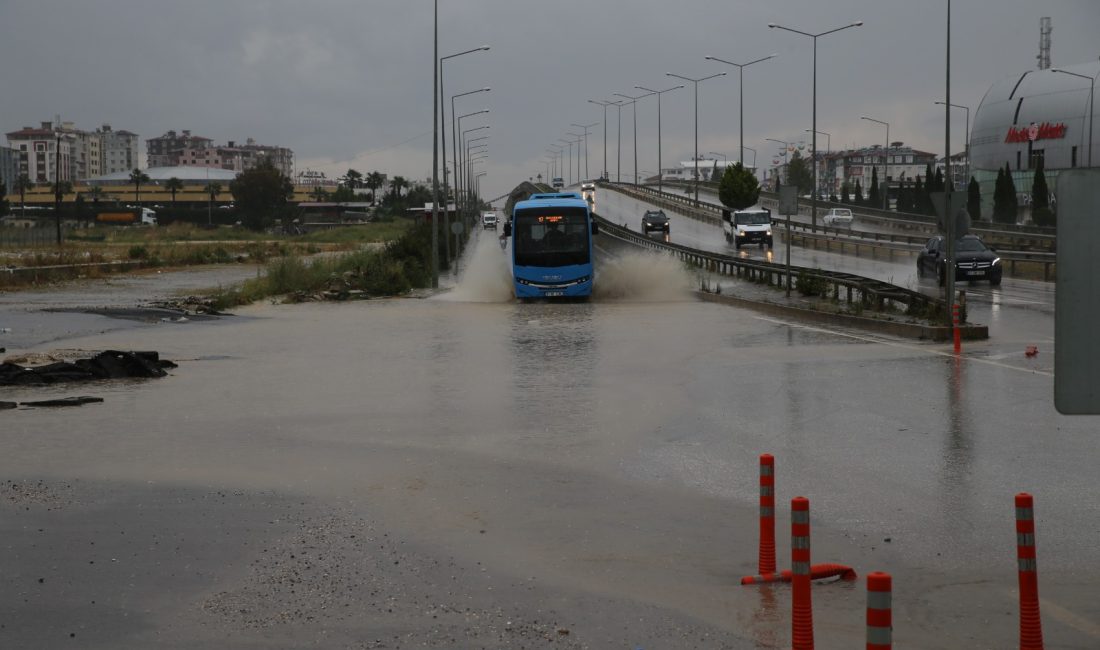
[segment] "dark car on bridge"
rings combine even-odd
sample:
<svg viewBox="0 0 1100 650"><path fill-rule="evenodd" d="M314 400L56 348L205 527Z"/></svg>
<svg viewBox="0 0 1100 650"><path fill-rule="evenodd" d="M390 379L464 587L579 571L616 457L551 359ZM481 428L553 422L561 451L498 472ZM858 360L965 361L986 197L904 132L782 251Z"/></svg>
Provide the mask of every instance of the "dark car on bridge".
<svg viewBox="0 0 1100 650"><path fill-rule="evenodd" d="M641 229L643 233L648 235L652 232L669 233L670 229L670 220L662 210L647 210L644 214L641 221Z"/></svg>
<svg viewBox="0 0 1100 650"><path fill-rule="evenodd" d="M1003 273L1001 261L995 250L989 247L976 235L965 235L956 242L955 280L980 281L988 280L993 287L1001 284ZM935 277L941 286L945 284L946 276L946 239L942 236L935 236L929 240L919 254L917 260L918 278Z"/></svg>

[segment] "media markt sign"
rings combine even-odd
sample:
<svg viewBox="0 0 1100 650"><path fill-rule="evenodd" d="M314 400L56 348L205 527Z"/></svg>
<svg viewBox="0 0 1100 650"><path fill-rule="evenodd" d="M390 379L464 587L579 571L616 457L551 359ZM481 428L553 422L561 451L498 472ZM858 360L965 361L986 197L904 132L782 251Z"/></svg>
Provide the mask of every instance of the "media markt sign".
<svg viewBox="0 0 1100 650"><path fill-rule="evenodd" d="M1026 127L1010 127L1005 139L1005 143L1019 143L1047 139L1060 139L1064 137L1067 129L1065 123L1059 123L1053 124L1045 122L1041 124L1032 123Z"/></svg>

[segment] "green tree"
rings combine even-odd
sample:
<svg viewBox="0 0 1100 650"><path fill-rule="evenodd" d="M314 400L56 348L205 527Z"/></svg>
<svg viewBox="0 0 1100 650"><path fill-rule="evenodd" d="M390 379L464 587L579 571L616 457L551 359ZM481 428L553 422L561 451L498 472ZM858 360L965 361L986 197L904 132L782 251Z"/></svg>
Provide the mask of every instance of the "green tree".
<svg viewBox="0 0 1100 650"><path fill-rule="evenodd" d="M858 179L855 186L853 199L853 203L858 206L862 206L864 204L863 193L861 183Z"/></svg>
<svg viewBox="0 0 1100 650"><path fill-rule="evenodd" d="M1055 216L1049 205L1049 191L1043 168L1043 161L1041 157L1037 163L1032 185L1031 196L1032 219L1036 225L1045 226L1055 226Z"/></svg>
<svg viewBox="0 0 1100 650"><path fill-rule="evenodd" d="M19 193L21 208L21 216L25 216L25 192L33 188L34 184L26 174L22 174L16 179L14 189Z"/></svg>
<svg viewBox="0 0 1100 650"><path fill-rule="evenodd" d="M313 188L310 193L311 198L313 198L315 202L322 202L326 201L329 197L328 192L322 186L318 185Z"/></svg>
<svg viewBox="0 0 1100 650"><path fill-rule="evenodd" d="M848 184L846 181L842 183L841 190L841 198L840 196L841 203L847 204L851 203L850 189Z"/></svg>
<svg viewBox="0 0 1100 650"><path fill-rule="evenodd" d="M813 179L811 171L807 162L801 155L799 151L795 150L790 159L788 166L788 176L787 180L788 184L795 184L798 188L799 194L805 194L810 192L813 188Z"/></svg>
<svg viewBox="0 0 1100 650"><path fill-rule="evenodd" d="M871 184L868 196L868 205L874 207L881 207L882 201L880 193L877 170L877 166L872 168L872 177Z"/></svg>
<svg viewBox="0 0 1100 650"><path fill-rule="evenodd" d="M286 176L269 160L263 159L253 168L240 173L230 184L230 190L234 198L237 210L242 214L245 225L254 230L262 230L270 226L277 220L282 220L288 216L288 203L293 194L294 188L292 181Z"/></svg>
<svg viewBox="0 0 1100 650"><path fill-rule="evenodd" d="M1017 191L1011 169L1006 161L1005 170L1005 192L1006 202L1009 208L1008 214L1005 216L1010 220L1005 223L1016 223L1019 205L1019 201Z"/></svg>
<svg viewBox="0 0 1100 650"><path fill-rule="evenodd" d="M899 213L909 212L908 202L909 198L909 189L906 185L904 178L900 178L898 183L897 194L895 205L895 210Z"/></svg>
<svg viewBox="0 0 1100 650"><path fill-rule="evenodd" d="M165 183L165 187L171 194L172 207L175 208L176 200L176 195L178 191L183 189L183 183L178 177L170 177Z"/></svg>
<svg viewBox="0 0 1100 650"><path fill-rule="evenodd" d="M931 193L935 191L934 180L934 173L931 164L928 163L925 170L923 191L919 199L920 214L930 215L934 215L934 210L931 198Z"/></svg>
<svg viewBox="0 0 1100 650"><path fill-rule="evenodd" d="M981 219L981 196L979 184L972 175L968 184L967 211L973 221L977 221Z"/></svg>
<svg viewBox="0 0 1100 650"><path fill-rule="evenodd" d="M129 179L131 183L133 183L135 187L135 204L140 204L140 185L143 183L147 183L150 181L150 177L139 169L136 168L131 171Z"/></svg>
<svg viewBox="0 0 1100 650"><path fill-rule="evenodd" d="M998 176L995 187L993 210L993 220L999 223L1014 224L1016 221L1018 202L1014 183L1009 165L1006 163L1005 167L998 170Z"/></svg>
<svg viewBox="0 0 1100 650"><path fill-rule="evenodd" d="M59 193L63 196L72 192L73 190L73 182L63 180L48 184L51 190L55 194Z"/></svg>
<svg viewBox="0 0 1100 650"><path fill-rule="evenodd" d="M353 190L363 186L364 178L362 173L354 169L348 169L345 175L339 179L340 184L343 186Z"/></svg>
<svg viewBox="0 0 1100 650"><path fill-rule="evenodd" d="M340 185L329 197L330 201L343 203L356 201L359 197L355 193L352 188L346 185Z"/></svg>
<svg viewBox="0 0 1100 650"><path fill-rule="evenodd" d="M409 184L403 176L397 176L393 177L390 181L390 185L391 191L395 198L401 198L401 190L408 187Z"/></svg>
<svg viewBox="0 0 1100 650"><path fill-rule="evenodd" d="M934 178L934 187L933 191L938 192L944 192L946 189L945 176L944 178L943 168L937 168Z"/></svg>
<svg viewBox="0 0 1100 650"><path fill-rule="evenodd" d="M371 171L366 177L365 184L371 191L371 200L374 203L377 195L377 190L383 186L385 182L384 177L382 174L376 171Z"/></svg>
<svg viewBox="0 0 1100 650"><path fill-rule="evenodd" d="M6 194L7 190L6 184L0 181L0 216L7 215L9 207L9 203L6 198Z"/></svg>
<svg viewBox="0 0 1100 650"><path fill-rule="evenodd" d="M217 196L223 189L222 185L217 182L211 182L204 186L204 191L208 194L208 198L211 203L216 200Z"/></svg>
<svg viewBox="0 0 1100 650"><path fill-rule="evenodd" d="M753 172L743 166L741 161L727 167L720 181L719 190L719 199L724 205L733 210L740 210L748 208L756 204L759 198L760 190L760 185Z"/></svg>

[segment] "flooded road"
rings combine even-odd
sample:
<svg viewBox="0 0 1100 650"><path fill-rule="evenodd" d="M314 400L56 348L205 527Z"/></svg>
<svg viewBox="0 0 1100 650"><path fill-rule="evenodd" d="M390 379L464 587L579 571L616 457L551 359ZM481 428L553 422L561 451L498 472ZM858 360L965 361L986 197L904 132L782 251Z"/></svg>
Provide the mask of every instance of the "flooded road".
<svg viewBox="0 0 1100 650"><path fill-rule="evenodd" d="M0 598L0 643L14 647L62 645L73 632L80 647L190 647L227 641L231 647L531 647L723 648L789 648L789 588L738 586L740 576L756 573L757 457L762 452L777 456L779 565L789 566L787 503L796 494L811 498L814 559L894 574L895 638L901 648L1007 648L1016 644L1013 494L1035 493L1044 630L1049 647L1092 649L1100 645L1100 507L1092 496L1100 419L1061 417L1053 410L1051 373L973 356L956 362L946 348L808 327L692 299L684 277L649 258L615 260L597 278L619 288L587 303L517 304L501 289L502 253L492 237L482 236L456 290L433 299L251 307L241 318L116 330L63 341L65 347L157 350L181 366L165 379L39 389L0 389L0 400L76 393L103 396L104 404L57 411L21 409L0 414L3 488L0 568L10 586ZM816 585L813 592L819 647L853 647L865 637L862 582Z"/></svg>

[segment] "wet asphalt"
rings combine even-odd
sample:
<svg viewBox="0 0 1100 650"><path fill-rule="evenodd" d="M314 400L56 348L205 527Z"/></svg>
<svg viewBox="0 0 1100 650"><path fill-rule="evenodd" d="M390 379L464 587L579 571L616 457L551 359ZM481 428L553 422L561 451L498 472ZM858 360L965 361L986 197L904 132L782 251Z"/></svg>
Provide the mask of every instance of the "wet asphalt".
<svg viewBox="0 0 1100 650"><path fill-rule="evenodd" d="M860 573L883 569L895 575L895 640L901 648L1006 648L1016 643L1013 493L1035 493L1041 593L1048 648L1094 648L1100 645L1100 518L1092 469L1100 448L1098 419L1061 417L1052 409L1052 373L1039 361L997 357L998 342L973 345L957 360L942 346L813 327L693 300L682 277L647 258L626 256L619 277L669 285L657 294L636 286L587 303L521 304L472 289L463 298L251 307L225 319L83 330L26 347L154 349L181 365L166 379L0 390L0 400L86 394L105 402L66 410L20 409L0 414L0 572L8 586L0 596L0 646L13 647L617 648L789 648L789 588L739 586L739 577L756 572L757 455L777 456L779 564L789 565L787 502L798 493L811 498L814 561L848 563ZM860 582L817 585L813 591L818 647L854 646L863 640L864 593ZM61 332L72 313L25 311ZM476 255L501 255L489 239ZM497 260L487 257L477 269L490 275Z"/></svg>

